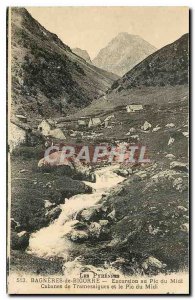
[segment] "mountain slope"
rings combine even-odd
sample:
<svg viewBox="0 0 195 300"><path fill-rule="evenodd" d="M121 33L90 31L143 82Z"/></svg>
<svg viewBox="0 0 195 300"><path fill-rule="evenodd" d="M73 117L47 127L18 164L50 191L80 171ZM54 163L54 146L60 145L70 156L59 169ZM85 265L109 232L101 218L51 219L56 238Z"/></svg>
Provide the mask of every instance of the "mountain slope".
<svg viewBox="0 0 195 300"><path fill-rule="evenodd" d="M112 89L120 92L121 90L131 89L135 87L148 86L164 86L169 85L171 86L187 84L188 82L188 69L189 57L188 50L189 34L186 34L174 42L164 47L152 54L144 60L123 76L123 77L113 84Z"/></svg>
<svg viewBox="0 0 195 300"><path fill-rule="evenodd" d="M11 33L12 75L12 114L17 112L31 116L43 116L47 117L60 115L88 105L93 99L105 94L106 91L117 78L116 76L89 64L72 52L70 48L66 45L54 34L49 32L32 17L25 8L11 8Z"/></svg>
<svg viewBox="0 0 195 300"><path fill-rule="evenodd" d="M185 34L181 38L157 51L149 56L121 78L113 83L112 88L107 93L107 95L95 100L87 107L78 112L77 115L96 115L102 113L102 107L104 107L104 113L107 112L112 113L116 110L117 111L121 107L133 103L155 105L167 104L171 102L179 102L178 105L184 99L188 98L189 92L188 81L189 71L188 73L189 53L188 46L189 38L189 34Z"/></svg>
<svg viewBox="0 0 195 300"><path fill-rule="evenodd" d="M156 48L144 40L140 37L136 35L133 35L123 32L118 34L115 38L111 40L105 48L101 49L97 56L93 61L93 64L108 71L112 72L120 76L122 76L131 69L137 64L156 50Z"/></svg>
<svg viewBox="0 0 195 300"><path fill-rule="evenodd" d="M73 48L72 51L74 53L82 58L87 62L91 64L92 64L92 62L88 53L86 50L83 50L79 48Z"/></svg>

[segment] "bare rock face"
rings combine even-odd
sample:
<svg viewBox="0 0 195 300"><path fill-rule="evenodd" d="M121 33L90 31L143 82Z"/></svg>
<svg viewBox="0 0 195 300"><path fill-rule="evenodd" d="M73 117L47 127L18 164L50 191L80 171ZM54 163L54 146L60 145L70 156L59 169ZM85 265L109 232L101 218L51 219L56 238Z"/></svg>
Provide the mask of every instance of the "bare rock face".
<svg viewBox="0 0 195 300"><path fill-rule="evenodd" d="M118 34L115 38L111 40L105 48L101 49L97 56L93 61L93 64L108 71L112 72L120 76L122 76L131 69L137 64L156 50L156 48L144 40L140 37L136 35L132 35L124 32Z"/></svg>

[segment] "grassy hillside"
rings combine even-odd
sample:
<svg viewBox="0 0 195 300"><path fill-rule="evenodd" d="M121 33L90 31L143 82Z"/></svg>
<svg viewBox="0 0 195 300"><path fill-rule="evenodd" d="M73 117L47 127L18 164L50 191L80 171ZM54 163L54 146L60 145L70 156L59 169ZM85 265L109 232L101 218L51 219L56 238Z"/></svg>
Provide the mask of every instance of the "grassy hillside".
<svg viewBox="0 0 195 300"><path fill-rule="evenodd" d="M188 72L189 54L188 48L189 38L189 34L184 34L181 38L170 44L164 47L152 54L128 72L120 79L112 85L112 90L116 90L119 92L125 89L131 89L135 87L146 86L164 86L169 85L171 86L187 84L188 82Z"/></svg>
<svg viewBox="0 0 195 300"><path fill-rule="evenodd" d="M11 30L12 78L12 112L22 113L28 116L53 116L65 114L78 108L87 106L92 100L104 94L111 85L118 77L115 75L99 69L89 64L81 58L73 53L70 48L66 45L54 34L49 32L42 26L23 8L11 8Z"/></svg>
<svg viewBox="0 0 195 300"><path fill-rule="evenodd" d="M189 72L188 68L189 58L189 51L188 47L189 39L189 34L186 34L171 44L164 47L149 56L118 80L113 83L112 87L108 91L106 95L94 101L86 108L78 112L77 115L90 115L101 114L103 106L105 112L113 111L117 110L117 107L121 107L131 103L148 104L162 104L181 101L184 97L188 96L188 82Z"/></svg>

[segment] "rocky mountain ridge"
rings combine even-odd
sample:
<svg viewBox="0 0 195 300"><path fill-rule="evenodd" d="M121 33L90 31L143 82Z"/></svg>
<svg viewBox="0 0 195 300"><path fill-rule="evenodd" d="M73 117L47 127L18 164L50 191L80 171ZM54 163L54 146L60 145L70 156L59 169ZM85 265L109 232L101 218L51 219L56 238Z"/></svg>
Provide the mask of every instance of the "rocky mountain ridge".
<svg viewBox="0 0 195 300"><path fill-rule="evenodd" d="M120 76L122 76L136 65L141 61L152 53L156 51L156 48L140 37L141 36L129 34L125 32L121 32L114 38L110 41L106 47L100 50L98 54L93 60L93 64L108 71L112 72Z"/></svg>
<svg viewBox="0 0 195 300"><path fill-rule="evenodd" d="M152 54L128 72L120 79L113 84L112 87L113 90L121 91L139 87L162 86L171 86L187 84L188 83L189 69L188 71L189 59L189 34L187 33L182 37L170 44L164 47Z"/></svg>

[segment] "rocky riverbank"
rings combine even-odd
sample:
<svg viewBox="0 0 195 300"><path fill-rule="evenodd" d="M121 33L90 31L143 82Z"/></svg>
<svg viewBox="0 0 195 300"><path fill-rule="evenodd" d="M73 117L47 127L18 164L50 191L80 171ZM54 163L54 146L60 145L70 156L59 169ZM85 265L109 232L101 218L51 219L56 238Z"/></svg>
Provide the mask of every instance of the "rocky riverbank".
<svg viewBox="0 0 195 300"><path fill-rule="evenodd" d="M104 185L101 190L95 189L99 183L88 183L94 190L93 194L82 194L71 197L66 203L59 206L61 211L54 222L31 235L30 242L27 252L32 255L48 260L65 261L65 270L67 262L78 265L78 257L80 266L91 266L105 268L110 267L127 275L138 274L157 274L161 272L166 273L181 270L186 270L188 263L188 232L187 175L186 170L172 170L173 161L168 170L162 170L156 165L133 168L117 167L107 173L108 167L99 170L100 177ZM113 176L116 183L109 190L105 189L108 182L113 182ZM107 175L111 181L104 181ZM158 192L162 193L159 201Z"/></svg>
<svg viewBox="0 0 195 300"><path fill-rule="evenodd" d="M31 263L33 260L33 266L36 266L36 257L29 255L24 255L24 253L29 244L30 234L35 231L43 227L47 226L57 218L58 218L61 213L60 205L67 199L77 194L92 193L92 187L91 187L80 180L86 179L94 182L93 171L85 168L70 169L70 168L61 166L57 167L37 167L37 158L29 158L28 156L20 155L11 157L12 163L12 194L11 217L11 250L13 250L11 256L11 267L14 268L20 259L21 263L24 256L24 264L28 264L30 269L34 272L34 267L31 268ZM42 260L37 260L37 269L41 268ZM57 270L59 270L59 264L57 264ZM45 261L42 265L46 266ZM37 149L38 153L42 151Z"/></svg>
<svg viewBox="0 0 195 300"><path fill-rule="evenodd" d="M95 171L89 168L79 166L78 170L64 166L42 166L38 168L33 165L35 161L27 161L25 167L21 166L26 161L21 161L14 171L20 166L20 179L15 178L13 189L16 201L12 203L12 250L12 267L16 267L16 261L22 261L24 251L26 251L24 262L33 261L29 268L34 272L47 273L47 263L53 262L55 272L62 272L62 267L67 268L67 264L79 264L80 268L87 266L116 269L127 275L138 274L154 274L185 270L188 268L188 232L189 228L188 211L188 167L184 160L177 160L174 154L161 153L162 159L157 162L153 161L149 164L142 165L138 164L130 166L119 165L105 166L101 168L97 166ZM27 186L29 190L28 198L26 194ZM27 209L28 203L31 210Z"/></svg>

